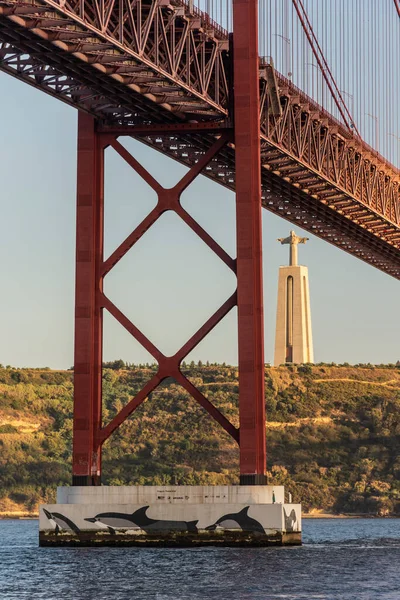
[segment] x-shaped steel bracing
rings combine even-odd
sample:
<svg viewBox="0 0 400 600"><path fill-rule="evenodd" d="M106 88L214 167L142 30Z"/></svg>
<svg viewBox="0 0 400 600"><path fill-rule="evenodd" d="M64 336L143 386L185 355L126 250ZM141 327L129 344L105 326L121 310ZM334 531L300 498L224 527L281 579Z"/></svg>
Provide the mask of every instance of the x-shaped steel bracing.
<svg viewBox="0 0 400 600"><path fill-rule="evenodd" d="M236 290L224 303L184 345L172 356L165 355L121 312L101 290L99 294L99 306L107 310L158 362L158 371L136 395L120 411L108 424L99 430L97 440L100 446L150 394L166 377L171 377L185 389L232 437L239 443L239 431L189 380L180 370L180 365L184 359L228 313L237 303ZM159 218L165 211L173 210L236 275L236 260L232 259L218 243L201 227L181 205L181 195L229 140L229 134L225 132L173 188L164 188L127 150L114 136L110 139L109 144L157 194L158 201L155 207L120 245L103 263L100 270L101 278L105 277L112 269ZM108 136L104 135L102 143L103 147Z"/></svg>

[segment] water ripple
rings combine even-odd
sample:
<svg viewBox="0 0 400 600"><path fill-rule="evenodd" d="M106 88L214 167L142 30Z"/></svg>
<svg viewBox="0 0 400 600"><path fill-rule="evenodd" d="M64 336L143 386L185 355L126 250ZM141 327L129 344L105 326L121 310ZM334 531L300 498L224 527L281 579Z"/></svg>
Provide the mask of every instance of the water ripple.
<svg viewBox="0 0 400 600"><path fill-rule="evenodd" d="M0 521L0 599L12 600L209 600L399 600L400 576L398 567L400 559L400 520L388 519L351 519L331 520L317 519L304 521L304 546L295 548L257 548L251 549L219 548L169 549L117 548L37 548L37 521Z"/></svg>

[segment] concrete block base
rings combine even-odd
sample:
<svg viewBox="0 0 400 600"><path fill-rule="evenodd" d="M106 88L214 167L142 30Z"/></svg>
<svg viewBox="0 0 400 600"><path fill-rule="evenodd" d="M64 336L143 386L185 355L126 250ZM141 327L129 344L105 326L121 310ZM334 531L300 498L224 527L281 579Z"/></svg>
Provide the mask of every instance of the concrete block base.
<svg viewBox="0 0 400 600"><path fill-rule="evenodd" d="M39 541L41 546L171 546L189 547L204 545L239 546L301 545L301 505L284 503L284 490L282 486L265 486L154 486L64 487L58 489L57 504L40 506Z"/></svg>

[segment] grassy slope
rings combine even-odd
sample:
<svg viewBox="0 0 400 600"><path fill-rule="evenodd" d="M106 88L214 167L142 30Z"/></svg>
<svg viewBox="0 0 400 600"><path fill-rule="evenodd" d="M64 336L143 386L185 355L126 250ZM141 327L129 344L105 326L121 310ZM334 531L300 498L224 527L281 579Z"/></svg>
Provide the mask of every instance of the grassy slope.
<svg viewBox="0 0 400 600"><path fill-rule="evenodd" d="M306 510L318 509L335 512L364 512L374 514L400 514L400 368L331 366L265 368L266 386L268 465L271 482L285 484L296 501L301 501ZM237 483L238 454L236 445L179 386L172 383L159 388L109 440L104 447L103 481L107 484L166 484L172 482L194 484ZM39 501L53 501L56 485L70 483L73 373L60 371L0 369L0 514L21 511L35 511ZM205 366L186 366L186 375L237 425L237 373L234 367L217 365ZM143 367L124 370L105 369L103 378L105 422L109 420L152 375L152 369Z"/></svg>

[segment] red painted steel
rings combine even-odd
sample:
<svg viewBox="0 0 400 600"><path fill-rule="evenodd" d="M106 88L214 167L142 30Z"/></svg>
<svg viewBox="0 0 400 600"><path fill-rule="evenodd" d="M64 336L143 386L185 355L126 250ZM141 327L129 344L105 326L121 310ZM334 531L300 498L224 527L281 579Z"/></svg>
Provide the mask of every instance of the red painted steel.
<svg viewBox="0 0 400 600"><path fill-rule="evenodd" d="M230 132L223 132L217 136L210 149L198 156L197 162L173 188L167 189L160 185L117 139L118 134L96 131L95 120L85 113L80 113L78 124L78 175L76 285L75 366L73 473L73 485L95 485L100 483L101 471L101 447L104 442L165 378L173 377L239 444L239 431L185 376L180 369L181 362L228 313L237 303L236 291L173 356L165 356L105 295L103 289L103 279L166 210L173 210L199 236L230 269L236 273L236 263L182 207L180 201L180 196L209 163L216 158L222 149L230 139ZM107 424L103 426L101 414L102 395L101 386L102 351L102 315L104 308L158 361L158 371L137 395ZM103 261L103 221L104 149L110 145L158 194L158 204L142 222L111 255L107 260Z"/></svg>
<svg viewBox="0 0 400 600"><path fill-rule="evenodd" d="M104 149L99 138L95 131L95 121L93 117L84 113L79 113L78 122L77 218L76 251L75 345L73 448L73 480L75 485L86 485L98 483L100 476L100 448L96 438L101 421L102 312L98 300L102 287L101 268L103 252L103 157Z"/></svg>
<svg viewBox="0 0 400 600"><path fill-rule="evenodd" d="M240 473L242 483L265 483L266 459L264 380L263 302L262 281L262 226L260 141L258 31L258 0L233 0L234 47L234 106L236 170L240 175L236 182L237 270L238 292L239 392L240 433Z"/></svg>

